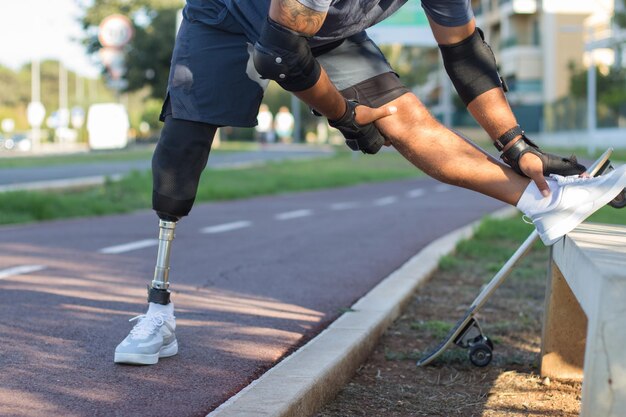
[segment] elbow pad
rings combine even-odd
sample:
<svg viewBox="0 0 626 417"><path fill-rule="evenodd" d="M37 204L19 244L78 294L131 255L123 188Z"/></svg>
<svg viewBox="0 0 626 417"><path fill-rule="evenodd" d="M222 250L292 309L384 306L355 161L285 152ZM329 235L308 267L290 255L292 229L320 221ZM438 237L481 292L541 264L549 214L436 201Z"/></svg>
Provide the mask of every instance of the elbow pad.
<svg viewBox="0 0 626 417"><path fill-rule="evenodd" d="M313 87L320 78L321 69L319 64L312 53L306 37L280 25L276 22L268 18L264 24L259 39L254 46L253 59L256 70L262 78L274 80L283 88L288 91L301 91Z"/></svg>
<svg viewBox="0 0 626 417"><path fill-rule="evenodd" d="M466 106L479 95L493 88L500 87L506 92L507 88L498 72L495 56L491 48L484 40L484 35L480 29L476 28L475 32L469 37L458 43L450 45L439 45L442 55L445 68L458 94Z"/></svg>

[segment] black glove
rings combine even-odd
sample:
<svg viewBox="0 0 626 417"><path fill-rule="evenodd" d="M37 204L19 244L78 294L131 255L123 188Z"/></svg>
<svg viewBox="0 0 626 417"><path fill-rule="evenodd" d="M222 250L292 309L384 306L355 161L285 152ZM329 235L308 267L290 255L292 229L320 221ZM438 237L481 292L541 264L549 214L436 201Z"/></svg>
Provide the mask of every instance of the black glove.
<svg viewBox="0 0 626 417"><path fill-rule="evenodd" d="M522 155L529 152L538 156L541 160L543 164L543 173L545 177L551 174L557 174L562 176L579 175L586 171L585 167L577 162L576 156L572 155L568 158L543 152L536 144L526 137L523 131L518 126L507 132L495 142L496 148L501 151L504 146L513 138L521 134L522 138L500 155L502 160L520 175L527 176L521 170L519 166L519 161Z"/></svg>
<svg viewBox="0 0 626 417"><path fill-rule="evenodd" d="M362 125L356 122L355 117L355 110L358 104L356 101L346 100L346 111L342 117L336 120L328 120L329 125L339 130L343 135L346 141L347 146L354 151L361 151L367 154L374 154L378 152L385 142L384 138L376 128L373 123Z"/></svg>

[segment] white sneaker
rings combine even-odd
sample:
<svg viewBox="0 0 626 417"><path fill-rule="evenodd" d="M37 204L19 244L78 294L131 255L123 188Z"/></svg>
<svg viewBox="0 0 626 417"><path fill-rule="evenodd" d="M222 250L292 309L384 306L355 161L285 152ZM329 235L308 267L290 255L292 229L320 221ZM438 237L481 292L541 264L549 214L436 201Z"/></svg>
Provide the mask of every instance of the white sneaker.
<svg viewBox="0 0 626 417"><path fill-rule="evenodd" d="M116 347L114 359L114 363L122 363L140 365L156 364L160 358L173 356L177 354L178 350L178 346L175 334L175 317L171 314L163 312L151 313L150 310L147 314L134 317L128 321L140 320L130 332L128 336Z"/></svg>
<svg viewBox="0 0 626 417"><path fill-rule="evenodd" d="M547 208L536 211L528 209L523 213L531 219L545 245L549 246L553 244L576 227L589 216L615 198L626 186L626 164L607 174L594 178L573 176L565 177L554 175L547 179L554 196L553 200Z"/></svg>

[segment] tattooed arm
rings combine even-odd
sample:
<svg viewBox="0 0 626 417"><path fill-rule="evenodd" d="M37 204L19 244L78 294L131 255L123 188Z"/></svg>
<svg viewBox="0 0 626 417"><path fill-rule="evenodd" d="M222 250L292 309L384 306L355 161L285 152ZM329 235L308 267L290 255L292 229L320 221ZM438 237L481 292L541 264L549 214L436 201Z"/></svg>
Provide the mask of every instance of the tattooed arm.
<svg viewBox="0 0 626 417"><path fill-rule="evenodd" d="M275 21L288 28L305 36L309 37L315 35L321 27L325 19L329 2L323 2L290 0L271 0L269 16ZM317 7L308 7L303 4L309 4L312 6L317 3L321 4Z"/></svg>
<svg viewBox="0 0 626 417"><path fill-rule="evenodd" d="M318 32L322 25L326 16L326 12L328 5L320 7L316 10L306 6L297 0L272 0L269 13L270 18L285 27L308 37L312 36ZM330 119L337 119L341 117L346 110L346 106L345 101L332 83L322 67L320 79L312 88L294 93L298 97L303 101L323 115ZM313 3L315 2L308 1L307 3ZM331 3L322 1L321 3Z"/></svg>

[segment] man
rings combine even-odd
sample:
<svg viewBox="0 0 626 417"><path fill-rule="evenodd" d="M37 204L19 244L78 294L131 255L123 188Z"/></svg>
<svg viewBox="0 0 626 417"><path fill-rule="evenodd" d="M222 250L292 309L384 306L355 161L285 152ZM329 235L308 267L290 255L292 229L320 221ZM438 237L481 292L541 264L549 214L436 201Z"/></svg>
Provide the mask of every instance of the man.
<svg viewBox="0 0 626 417"><path fill-rule="evenodd" d="M201 171L206 164L212 139L218 126L253 126L265 88L270 79L298 97L342 132L350 149L375 154L383 144L391 145L417 167L440 181L467 188L516 206L533 221L543 241L549 246L626 187L626 166L599 178L579 178L584 169L574 158L565 159L543 153L524 135L507 103L493 53L475 24L469 0L422 0L435 38L440 47L446 69L459 95L473 116L493 140L507 167L437 122L398 78L379 49L367 36L364 30L395 12L407 0L188 0L173 55L167 98L163 106L162 119L165 123L153 160L153 206L160 219L160 243L154 281L149 289L149 310L116 349L114 362L136 364L151 364L177 353L174 313L168 289L169 251L176 222L191 211ZM546 179L549 174L563 175Z"/></svg>
<svg viewBox="0 0 626 417"><path fill-rule="evenodd" d="M275 123L275 131L278 138L282 143L291 143L293 136L292 138L295 122L294 117L286 106L281 106L275 118L274 125Z"/></svg>
<svg viewBox="0 0 626 417"><path fill-rule="evenodd" d="M262 144L269 143L274 141L274 117L271 112L269 108L266 104L261 104L259 110L257 117L257 126L255 127L256 139Z"/></svg>

